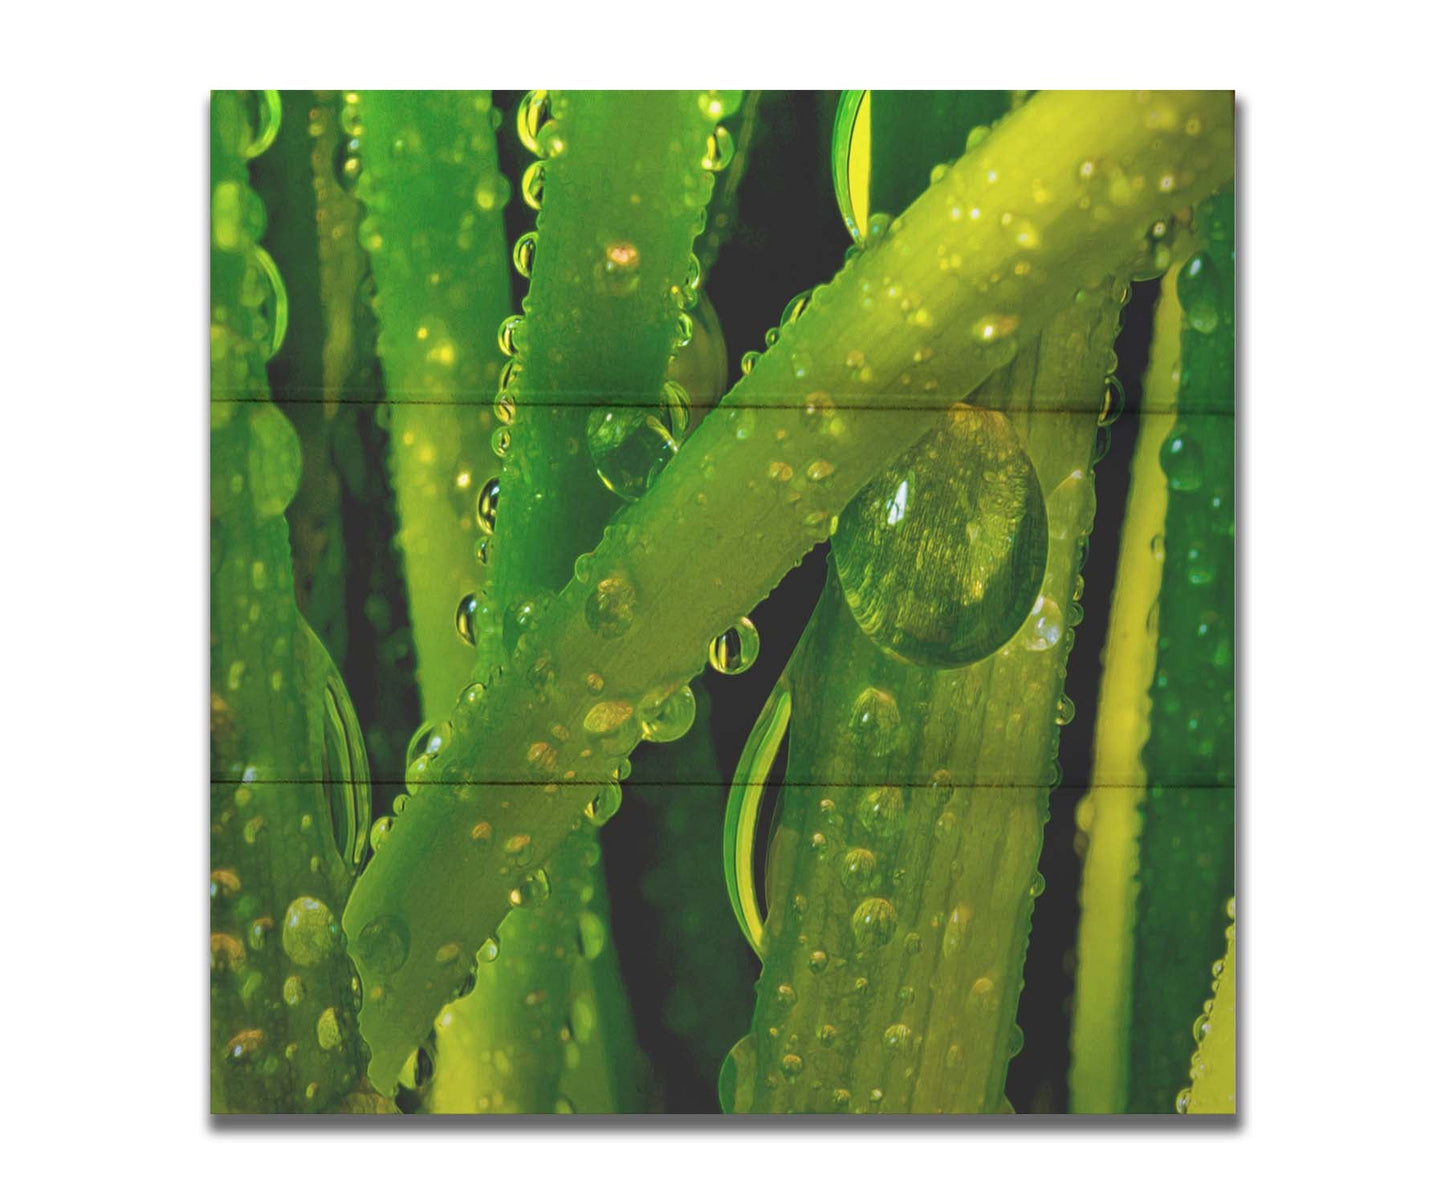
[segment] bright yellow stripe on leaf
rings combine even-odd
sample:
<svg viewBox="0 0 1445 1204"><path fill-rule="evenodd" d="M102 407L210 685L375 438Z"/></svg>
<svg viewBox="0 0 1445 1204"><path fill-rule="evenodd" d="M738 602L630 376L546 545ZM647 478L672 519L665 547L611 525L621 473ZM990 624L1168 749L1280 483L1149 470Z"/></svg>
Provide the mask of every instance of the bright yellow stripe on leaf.
<svg viewBox="0 0 1445 1204"><path fill-rule="evenodd" d="M1143 392L1144 411L1133 461L1101 681L1092 786L1076 810L1079 830L1088 840L1082 887L1078 970L1070 1078L1070 1109L1077 1113L1116 1113L1126 1107L1128 1076L1128 1032L1132 978L1140 809L1147 783L1141 755L1148 733L1148 700L1157 657L1157 629L1150 621L1160 593L1167 482L1159 463L1159 451L1175 420L1180 326L1176 267L1165 277L1155 316L1155 330Z"/></svg>
<svg viewBox="0 0 1445 1204"><path fill-rule="evenodd" d="M871 90L865 91L860 102L854 125L853 136L849 146L848 171L848 189L854 217L859 231L867 231L869 215L869 187L871 171Z"/></svg>
<svg viewBox="0 0 1445 1204"><path fill-rule="evenodd" d="M759 958L764 956L765 919L759 904L753 869L753 851L761 803L779 747L786 732L791 712L791 693L779 683L770 697L745 745L727 802L723 834L725 883L733 910L742 932Z"/></svg>

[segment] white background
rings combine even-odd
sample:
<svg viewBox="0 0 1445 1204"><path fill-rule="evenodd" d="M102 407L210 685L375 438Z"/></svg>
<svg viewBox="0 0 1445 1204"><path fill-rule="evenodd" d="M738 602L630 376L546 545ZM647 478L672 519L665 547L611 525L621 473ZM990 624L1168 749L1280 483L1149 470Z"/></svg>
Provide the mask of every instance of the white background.
<svg viewBox="0 0 1445 1204"><path fill-rule="evenodd" d="M1395 1196L1435 1181L1440 1074L1439 958L1442 466L1439 37L1410 26L1406 4L1293 8L1220 2L819 5L596 5L584 16L539 4L217 3L18 7L6 18L0 232L3 242L3 602L6 816L0 835L5 1181L18 1199L350 1200L780 1199L1052 1201ZM284 1123L218 1131L206 1118L205 777L207 103L209 87L523 87L559 81L573 86L1234 87L1240 94L1241 466L1240 499L1243 1120L1234 1128L1039 1121L808 1125L787 1122L607 1124Z"/></svg>

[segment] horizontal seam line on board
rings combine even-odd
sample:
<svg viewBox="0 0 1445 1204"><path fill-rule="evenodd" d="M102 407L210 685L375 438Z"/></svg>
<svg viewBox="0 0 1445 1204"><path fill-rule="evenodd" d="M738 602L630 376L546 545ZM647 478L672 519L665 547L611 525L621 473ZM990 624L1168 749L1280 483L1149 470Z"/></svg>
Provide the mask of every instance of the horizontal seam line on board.
<svg viewBox="0 0 1445 1204"><path fill-rule="evenodd" d="M212 397L212 404L258 405L262 404L299 405L334 404L340 406L411 406L484 409L493 406L492 400L384 399L355 401L327 398L268 398ZM842 403L833 401L834 412L946 412L959 402L921 403ZM581 409L657 409L662 402L592 401L560 401L516 402L516 408ZM1202 414L1235 417L1232 398L1228 409L1212 409L1197 405L1186 407L1136 407L1127 411L1136 415L1171 414ZM737 402L717 405L711 408L781 412L806 409L806 404L794 402ZM1097 413L1098 404L1090 402L1076 407L1056 403L1030 404L1028 413L1085 415Z"/></svg>
<svg viewBox="0 0 1445 1204"><path fill-rule="evenodd" d="M936 786L931 780L876 780L802 781L774 778L741 781L717 780L659 780L635 783L636 787L682 787L791 786L797 788L845 788L888 786L904 788L922 788ZM1066 779L1055 785L1047 782L953 781L953 787L966 789L1005 788L1034 789L1044 786L1052 788L1137 789L1153 786L1189 789L1234 789L1234 782L1195 780L1184 781L1103 783ZM477 780L428 778L418 784L426 786L522 787L567 786L603 786L620 781L611 777L603 779L495 779ZM211 785L339 785L402 786L407 784L404 779L288 778L211 778Z"/></svg>

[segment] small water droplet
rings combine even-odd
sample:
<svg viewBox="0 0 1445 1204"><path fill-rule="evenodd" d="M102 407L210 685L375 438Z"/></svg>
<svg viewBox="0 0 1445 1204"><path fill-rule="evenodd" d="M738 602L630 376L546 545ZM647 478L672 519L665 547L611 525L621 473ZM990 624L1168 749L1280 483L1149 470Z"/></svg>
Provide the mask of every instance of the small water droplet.
<svg viewBox="0 0 1445 1204"><path fill-rule="evenodd" d="M626 573L619 569L609 573L599 581L589 597L584 609L586 620L593 631L605 638L615 638L624 635L632 625L637 599L636 590Z"/></svg>
<svg viewBox="0 0 1445 1204"><path fill-rule="evenodd" d="M489 535L494 532L500 497L501 487L500 478L494 477L485 483L479 493L477 507L477 521L483 533Z"/></svg>
<svg viewBox="0 0 1445 1204"><path fill-rule="evenodd" d="M524 874L516 886L508 893L508 900L513 908L531 908L546 900L550 894L550 882L545 870L540 867Z"/></svg>

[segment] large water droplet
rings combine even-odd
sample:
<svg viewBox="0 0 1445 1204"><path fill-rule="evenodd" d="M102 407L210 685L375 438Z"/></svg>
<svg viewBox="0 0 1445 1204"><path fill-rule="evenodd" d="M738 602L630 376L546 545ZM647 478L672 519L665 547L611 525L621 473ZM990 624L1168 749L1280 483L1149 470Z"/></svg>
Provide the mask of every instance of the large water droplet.
<svg viewBox="0 0 1445 1204"><path fill-rule="evenodd" d="M735 146L731 133L723 126L718 126L708 138L705 153L701 162L703 169L710 172L719 173L725 170L731 162L735 153Z"/></svg>
<svg viewBox="0 0 1445 1204"><path fill-rule="evenodd" d="M851 927L855 941L860 952L871 952L886 945L896 931L897 919L894 907L887 899L880 897L870 897L859 903L852 916Z"/></svg>
<svg viewBox="0 0 1445 1204"><path fill-rule="evenodd" d="M1047 559L1048 531L1044 498L1033 466L1009 420L999 413L961 405L952 408L946 420L868 485L842 514L833 541L834 562L848 602L861 628L889 655L913 663L952 669L982 660L1002 646L1021 626L1039 592Z"/></svg>
<svg viewBox="0 0 1445 1204"><path fill-rule="evenodd" d="M1202 487L1204 475L1203 455L1197 442L1181 429L1176 428L1162 445L1159 458L1161 467L1165 473L1170 489L1180 493L1195 493Z"/></svg>
<svg viewBox="0 0 1445 1204"><path fill-rule="evenodd" d="M519 106L517 118L517 130L519 138L525 148L533 154L540 154L538 135L543 127L552 117L549 91L545 89L535 89L526 93Z"/></svg>
<svg viewBox="0 0 1445 1204"><path fill-rule="evenodd" d="M513 248L513 265L518 274L525 279L530 279L535 261L538 237L535 231L528 231L519 237Z"/></svg>
<svg viewBox="0 0 1445 1204"><path fill-rule="evenodd" d="M475 593L469 593L460 600L455 615L455 628L460 638L470 646L475 647L478 641L480 626L478 612L481 606L479 595Z"/></svg>
<svg viewBox="0 0 1445 1204"><path fill-rule="evenodd" d="M409 948L409 931L404 921L399 916L383 915L370 920L357 935L352 951L361 962L378 973L387 974L399 969L406 961Z"/></svg>
<svg viewBox="0 0 1445 1204"><path fill-rule="evenodd" d="M339 926L331 910L324 902L309 896L300 896L293 900L286 911L282 926L282 945L287 956L299 965L307 966L319 964L337 947Z"/></svg>
<svg viewBox="0 0 1445 1204"><path fill-rule="evenodd" d="M717 671L726 675L740 674L750 667L756 659L760 648L760 638L755 626L749 618L743 617L736 625L714 638L709 648L708 658L711 666Z"/></svg>
<svg viewBox="0 0 1445 1204"><path fill-rule="evenodd" d="M536 906L547 899L550 894L550 881L544 869L540 868L526 872L508 894L508 900L514 908L528 908Z"/></svg>
<svg viewBox="0 0 1445 1204"><path fill-rule="evenodd" d="M619 569L609 573L599 581L585 604L584 613L589 626L603 638L615 638L624 635L632 625L637 599L636 590L627 574Z"/></svg>
<svg viewBox="0 0 1445 1204"><path fill-rule="evenodd" d="M681 738L692 726L696 712L696 699L688 684L668 690L655 691L644 697L638 709L643 738L654 743L667 743Z"/></svg>
<svg viewBox="0 0 1445 1204"><path fill-rule="evenodd" d="M875 757L887 757L897 748L902 736L902 723L896 700L890 692L874 687L865 687L856 698L849 719L849 733L852 740L864 754Z"/></svg>
<svg viewBox="0 0 1445 1204"><path fill-rule="evenodd" d="M1223 295L1224 283L1218 270L1208 254L1200 253L1191 258L1180 272L1177 289L1178 299L1189 327L1198 334L1211 335L1219 324L1222 305L1227 299Z"/></svg>
<svg viewBox="0 0 1445 1204"><path fill-rule="evenodd" d="M498 510L501 488L500 479L494 477L484 484L479 494L477 509L478 524L483 532L488 535L493 533Z"/></svg>
<svg viewBox="0 0 1445 1204"><path fill-rule="evenodd" d="M610 491L627 500L637 500L645 493L650 483L672 458L678 446L672 433L657 414L649 409L629 406L595 408L589 413L586 428L587 445L597 474Z"/></svg>
<svg viewBox="0 0 1445 1204"><path fill-rule="evenodd" d="M756 1038L750 1033L738 1041L729 1052L719 1073L718 1088L720 1107L725 1114L746 1113L751 1108L756 1067Z"/></svg>

